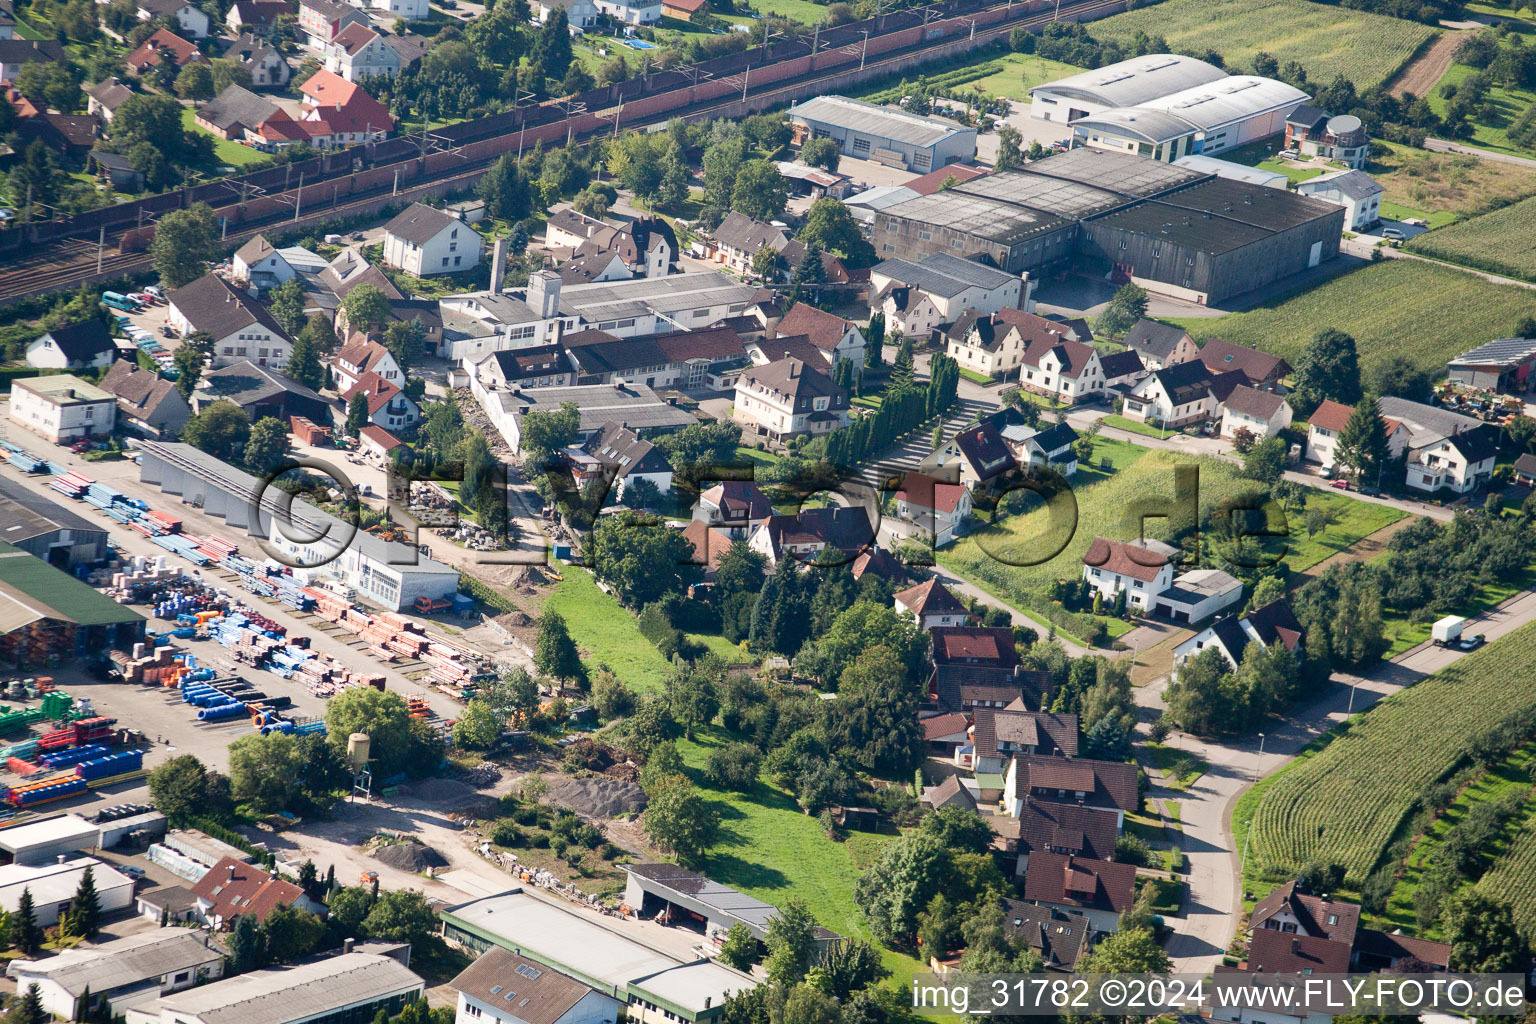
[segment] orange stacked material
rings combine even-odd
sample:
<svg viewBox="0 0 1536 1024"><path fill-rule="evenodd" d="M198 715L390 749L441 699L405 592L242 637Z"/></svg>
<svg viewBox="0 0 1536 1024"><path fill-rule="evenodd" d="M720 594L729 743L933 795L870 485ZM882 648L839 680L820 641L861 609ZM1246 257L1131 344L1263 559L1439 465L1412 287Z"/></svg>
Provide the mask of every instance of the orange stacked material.
<svg viewBox="0 0 1536 1024"><path fill-rule="evenodd" d="M431 717L432 713L430 707L424 697L409 697L407 700L408 716L414 718L424 718Z"/></svg>
<svg viewBox="0 0 1536 1024"><path fill-rule="evenodd" d="M145 514L147 518L163 528L166 533L179 533L184 522L180 517L158 510L152 510Z"/></svg>

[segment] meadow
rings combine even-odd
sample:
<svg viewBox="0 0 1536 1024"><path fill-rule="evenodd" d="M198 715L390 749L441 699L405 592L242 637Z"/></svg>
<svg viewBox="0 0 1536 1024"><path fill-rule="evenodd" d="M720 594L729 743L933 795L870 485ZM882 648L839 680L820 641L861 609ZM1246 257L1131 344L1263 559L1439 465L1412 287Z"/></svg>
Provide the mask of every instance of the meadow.
<svg viewBox="0 0 1536 1024"><path fill-rule="evenodd" d="M1198 503L1201 510L1259 489L1257 484L1241 477L1237 465L1224 460L1148 448L1098 437L1091 465L1082 465L1072 483L1077 518L1061 514L1053 521L1051 512L1037 504L1032 510L1003 518L938 552L939 564L1023 610L1047 616L1052 607L1045 591L1056 579L1075 580L1081 577L1081 558L1096 536L1125 540L1139 532L1132 508L1174 498L1174 468L1193 465L1198 471ZM1332 521L1314 537L1307 537L1303 515L1287 516L1286 564L1295 572L1309 567L1402 517L1401 511L1334 495L1309 495L1309 506L1326 507ZM1145 522L1148 535L1162 539L1171 535L1170 520L1149 515ZM1068 629L1070 624L1052 615L1059 628ZM1106 626L1120 627L1120 620L1106 619Z"/></svg>
<svg viewBox="0 0 1536 1024"><path fill-rule="evenodd" d="M1530 145L1522 146L1510 138L1508 130L1526 109L1536 102L1536 90L1495 85L1489 89L1484 102L1491 116L1484 118L1481 113L1472 121L1473 131L1471 138L1457 140L1476 147L1530 157L1536 153ZM1468 65L1453 63L1427 98L1436 114L1444 116L1449 100L1439 93L1440 86L1447 83L1459 84L1478 70ZM1526 35L1528 46L1533 36Z"/></svg>
<svg viewBox="0 0 1536 1024"><path fill-rule="evenodd" d="M1282 355L1294 366L1317 331L1332 327L1353 335L1365 370L1392 356L1401 356L1422 369L1443 373L1444 361L1489 338L1510 337L1519 319L1536 311L1536 298L1528 288L1497 284L1463 271L1413 260L1389 259L1344 274L1304 292L1277 300L1252 310L1216 318L1178 320L1199 342L1215 337Z"/></svg>
<svg viewBox="0 0 1536 1024"><path fill-rule="evenodd" d="M1511 164L1487 161L1471 155L1431 152L1373 139L1373 155L1365 170L1383 187L1384 212L1396 209L1404 216L1421 216L1435 226L1460 218L1473 217L1536 195L1536 170Z"/></svg>
<svg viewBox="0 0 1536 1024"><path fill-rule="evenodd" d="M1361 91L1389 80L1437 33L1432 27L1420 23L1303 0L1167 0L1092 23L1089 31L1100 40L1128 41L1138 32L1165 38L1174 52L1198 53L1210 47L1220 53L1232 70L1250 70L1254 54L1267 51L1281 63L1298 60L1313 81L1329 82L1341 74Z"/></svg>
<svg viewBox="0 0 1536 1024"><path fill-rule="evenodd" d="M671 670L671 665L655 646L640 633L636 616L625 609L617 598L600 590L590 572L578 567L564 567L562 580L543 605L544 609L557 611L565 620L570 633L591 672L599 662L608 665L619 678L639 693L660 692Z"/></svg>
<svg viewBox="0 0 1536 1024"><path fill-rule="evenodd" d="M1238 806L1234 822L1252 810L1250 873L1293 871L1313 859L1344 865L1349 883L1358 883L1374 869L1391 840L1426 788L1451 775L1465 760L1470 737L1506 715L1536 707L1536 675L1509 672L1509 665L1525 664L1536 650L1536 623L1524 627L1382 701L1343 726L1326 746L1273 776L1256 807Z"/></svg>
<svg viewBox="0 0 1536 1024"><path fill-rule="evenodd" d="M1422 255L1521 280L1536 281L1536 196L1457 224L1417 236L1409 241L1404 248Z"/></svg>

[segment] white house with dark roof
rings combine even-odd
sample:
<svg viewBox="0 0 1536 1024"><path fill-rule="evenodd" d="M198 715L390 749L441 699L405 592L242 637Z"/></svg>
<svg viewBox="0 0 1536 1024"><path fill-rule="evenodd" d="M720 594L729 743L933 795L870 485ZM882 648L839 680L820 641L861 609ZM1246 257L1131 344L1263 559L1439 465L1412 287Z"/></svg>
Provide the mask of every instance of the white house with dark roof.
<svg viewBox="0 0 1536 1024"><path fill-rule="evenodd" d="M109 125L118 107L135 93L115 77L109 77L98 83L87 91L88 105L88 113L95 116L105 125Z"/></svg>
<svg viewBox="0 0 1536 1024"><path fill-rule="evenodd" d="M781 253L789 242L789 236L779 227L759 222L737 211L733 211L708 235L704 245L705 256L741 275L751 274L753 263L758 253L766 248Z"/></svg>
<svg viewBox="0 0 1536 1024"><path fill-rule="evenodd" d="M972 498L970 489L963 484L950 482L918 472L908 472L896 494L898 518L913 523L924 535L919 540L930 540L935 548L948 544L963 533L965 523L972 511ZM942 625L956 625L960 623L946 622Z"/></svg>
<svg viewBox="0 0 1536 1024"><path fill-rule="evenodd" d="M208 274L168 294L168 322L184 336L201 330L214 338L210 368L219 369L247 359L261 367L285 365L291 353L291 341L265 306L232 287L215 275Z"/></svg>
<svg viewBox="0 0 1536 1024"><path fill-rule="evenodd" d="M116 357L117 348L106 326L98 319L93 318L47 331L28 344L26 352L26 365L42 369L94 369L109 365Z"/></svg>
<svg viewBox="0 0 1536 1024"><path fill-rule="evenodd" d="M250 73L253 88L279 88L288 83L292 70L278 48L246 31L236 38L225 50L224 57L236 61Z"/></svg>
<svg viewBox="0 0 1536 1024"><path fill-rule="evenodd" d="M897 613L913 620L920 630L965 625L969 620L969 609L935 577L925 582L898 592L893 596L893 604Z"/></svg>
<svg viewBox="0 0 1536 1024"><path fill-rule="evenodd" d="M784 441L795 435L827 433L847 423L849 407L847 389L835 385L827 373L798 359L788 358L745 369L737 379L732 417L745 428L774 441Z"/></svg>
<svg viewBox="0 0 1536 1024"><path fill-rule="evenodd" d="M577 449L568 453L579 486L594 477L611 479L610 499L621 501L630 487L642 481L650 483L664 496L671 492L673 485L673 468L663 452L652 443L642 439L632 430L614 422L607 422Z"/></svg>
<svg viewBox="0 0 1536 1024"><path fill-rule="evenodd" d="M1272 392L1260 391L1245 385L1241 385L1233 389L1222 404L1220 435L1227 438L1235 437L1239 430L1246 430L1260 438L1273 436L1290 425L1292 418L1292 407L1283 397Z"/></svg>
<svg viewBox="0 0 1536 1024"><path fill-rule="evenodd" d="M1010 308L1032 309L1034 284L1027 276L1012 275L977 262L946 253L933 253L915 262L899 258L887 259L870 269L870 312L885 312L888 333L897 328L910 337L925 337L938 324L955 322L968 310L984 316ZM930 323L924 322L925 304L936 318Z"/></svg>
<svg viewBox="0 0 1536 1024"><path fill-rule="evenodd" d="M1178 550L1167 544L1149 539L1127 542L1095 537L1083 557L1083 577L1092 589L1099 592L1106 603L1114 601L1118 594L1124 593L1128 608L1142 614L1162 614L1176 621L1194 623L1213 616L1241 599L1242 583L1222 570L1192 569L1176 575L1172 561Z"/></svg>
<svg viewBox="0 0 1536 1024"><path fill-rule="evenodd" d="M1352 169L1325 174L1300 183L1296 189L1297 193L1326 201L1345 208L1345 230L1360 231L1381 221L1380 204L1385 190L1382 185L1362 170Z"/></svg>
<svg viewBox="0 0 1536 1024"><path fill-rule="evenodd" d="M481 237L471 226L445 212L414 202L386 225L383 252L384 264L418 277L466 271L478 265L481 253Z"/></svg>
<svg viewBox="0 0 1536 1024"><path fill-rule="evenodd" d="M1104 399L1105 380L1097 351L1092 345L1065 338L1061 325L1020 311L1005 311L999 316L1008 319L1025 342L1019 365L1019 385L1026 391L1047 396L1070 405Z"/></svg>
<svg viewBox="0 0 1536 1024"><path fill-rule="evenodd" d="M1185 329L1143 318L1136 323L1124 339L1128 349L1136 353L1146 371L1154 371L1197 359L1199 355L1199 346Z"/></svg>
<svg viewBox="0 0 1536 1024"><path fill-rule="evenodd" d="M138 0L138 16L141 21L150 21L161 17L173 24L178 34L200 39L209 36L210 19L202 9L187 0Z"/></svg>
<svg viewBox="0 0 1536 1024"><path fill-rule="evenodd" d="M1394 421L1407 429L1407 457L1406 484L1411 489L1429 492L1444 489L1456 494L1468 494L1491 480L1497 448L1497 434L1492 427L1478 420L1440 408L1390 396L1378 400L1377 409L1389 425Z"/></svg>
<svg viewBox="0 0 1536 1024"><path fill-rule="evenodd" d="M163 995L222 977L225 952L205 931L173 927L165 927L64 950L42 960L18 959L9 962L7 972L21 990L36 984L44 1010L64 1020L87 1019L106 1009L111 1016L120 1016L124 1006L157 995Z"/></svg>
<svg viewBox="0 0 1536 1024"><path fill-rule="evenodd" d="M744 539L750 530L775 513L771 502L756 484L750 481L723 481L701 492L693 510L693 519L724 531L733 539Z"/></svg>
<svg viewBox="0 0 1536 1024"><path fill-rule="evenodd" d="M989 424L981 424L963 430L945 442L923 459L918 468L921 473L931 476L947 478L973 490L987 484L1011 470L1017 468L1017 464L997 428Z"/></svg>
<svg viewBox="0 0 1536 1024"><path fill-rule="evenodd" d="M341 30L325 47L325 68L349 82L356 82L366 75L392 76L400 72L402 64L399 53L379 31L370 25L352 24Z"/></svg>
<svg viewBox="0 0 1536 1024"><path fill-rule="evenodd" d="M1305 640L1305 632L1286 600L1278 600L1242 616L1229 616L1216 621L1176 646L1174 650L1173 676L1176 680L1178 668L1187 660L1212 647L1220 651L1230 667L1235 670L1240 664L1248 645L1253 642L1266 649L1277 643L1295 653Z"/></svg>
<svg viewBox="0 0 1536 1024"><path fill-rule="evenodd" d="M1073 477L1078 467L1078 461L1072 446L1079 436L1076 430L1064 421L1046 428L1038 429L1019 424L1006 426L1001 431L1002 438L1018 464L1031 470L1049 469L1065 477Z"/></svg>
<svg viewBox="0 0 1536 1024"><path fill-rule="evenodd" d="M488 387L514 387L518 388L567 387L577 384L576 370L566 350L558 345L547 345L531 348L501 351L492 353L475 362L466 361L465 370Z"/></svg>
<svg viewBox="0 0 1536 1024"><path fill-rule="evenodd" d="M803 509L796 515L771 515L752 531L747 544L762 555L774 566L784 557L793 557L808 564L816 562L824 549L831 549L850 559L860 552L874 545L877 538L867 510L862 507L831 506L822 508Z"/></svg>

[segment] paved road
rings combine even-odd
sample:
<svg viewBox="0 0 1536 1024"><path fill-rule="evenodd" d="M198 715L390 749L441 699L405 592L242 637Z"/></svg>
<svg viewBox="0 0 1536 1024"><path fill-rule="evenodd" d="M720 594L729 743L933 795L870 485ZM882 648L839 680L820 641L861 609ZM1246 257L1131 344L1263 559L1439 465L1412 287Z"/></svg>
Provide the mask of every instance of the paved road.
<svg viewBox="0 0 1536 1024"><path fill-rule="evenodd" d="M1491 161L1511 164L1536 169L1536 160L1465 145L1447 140L1432 137L1425 140L1424 148L1432 151L1465 154Z"/></svg>
<svg viewBox="0 0 1536 1024"><path fill-rule="evenodd" d="M1241 913L1240 872L1241 851L1236 849L1229 823L1234 804L1255 779L1278 771L1314 738L1348 718L1382 699L1465 656L1425 643L1362 677L1336 672L1326 691L1315 702L1269 727L1261 744L1259 737L1226 743L1180 735L1168 742L1205 759L1211 768L1185 793L1154 787L1149 793L1150 800L1180 800L1184 837L1181 848L1188 857L1190 891L1184 918L1172 919L1176 933L1166 946L1178 972L1205 973L1214 967L1233 937ZM1473 631L1485 633L1491 642L1536 619L1536 592L1526 590L1474 621ZM1158 699L1149 686L1136 691L1138 703ZM1147 712L1161 712L1160 703Z"/></svg>

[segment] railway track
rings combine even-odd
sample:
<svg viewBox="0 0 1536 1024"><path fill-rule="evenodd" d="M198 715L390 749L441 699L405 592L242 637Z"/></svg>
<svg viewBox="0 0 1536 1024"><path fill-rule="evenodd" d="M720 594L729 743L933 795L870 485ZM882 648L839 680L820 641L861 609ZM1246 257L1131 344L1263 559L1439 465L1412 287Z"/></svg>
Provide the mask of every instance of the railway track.
<svg viewBox="0 0 1536 1024"><path fill-rule="evenodd" d="M106 234L108 251L98 252L98 245L77 237L46 244L36 254L0 266L0 306L40 293L61 290L87 282L138 274L151 268L151 260L145 252L111 252L110 245L125 234L120 231ZM761 101L802 90L808 85L840 78L855 70L845 63L832 68L774 82L755 90L748 81L742 93L699 104L636 117L621 124L627 130L664 123L674 117L700 121L750 98ZM940 37L887 53L857 69L868 79L899 71L916 54L951 46L957 41L955 37ZM474 183L490 163L493 157L409 181L409 191L429 186L449 190ZM367 207L392 191L388 186L350 195L346 201L316 209L306 218L337 219ZM1039 29L1057 18L1054 9L1016 20L1002 22L975 33L974 39L993 40L1019 27ZM1076 20L1091 20L1095 15L1124 9L1125 0L1082 0L1061 6L1060 13ZM244 223L225 237L227 242L235 246L263 231L290 221L288 217L274 217ZM1001 0L965 16L974 18L989 12L1023 5L1014 0ZM612 129L600 126L575 132L573 137L582 142ZM493 138L507 141L509 152L521 132L511 130ZM413 158L379 165L385 167L415 163Z"/></svg>

